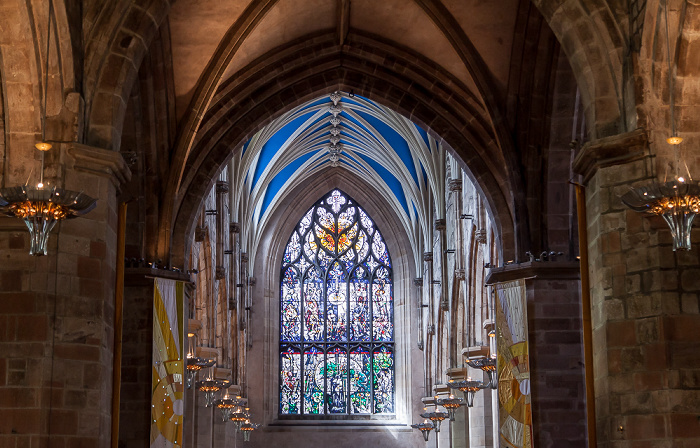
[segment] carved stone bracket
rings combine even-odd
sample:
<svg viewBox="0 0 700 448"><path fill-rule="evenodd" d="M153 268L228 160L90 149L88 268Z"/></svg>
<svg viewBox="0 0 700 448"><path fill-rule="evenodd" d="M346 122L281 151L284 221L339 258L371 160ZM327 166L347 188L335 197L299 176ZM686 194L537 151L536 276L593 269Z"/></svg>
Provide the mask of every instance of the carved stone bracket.
<svg viewBox="0 0 700 448"><path fill-rule="evenodd" d="M247 263L249 260L248 254L244 252L243 251L240 255L240 259L242 263Z"/></svg>
<svg viewBox="0 0 700 448"><path fill-rule="evenodd" d="M580 266L578 261L554 262L543 263L534 261L515 264L490 269L486 277L486 283L487 285L521 279L525 279L537 277L539 279L555 279L560 280L580 278Z"/></svg>
<svg viewBox="0 0 700 448"><path fill-rule="evenodd" d="M448 183L448 187L451 192L457 192L462 191L462 180L460 179L450 179Z"/></svg>
<svg viewBox="0 0 700 448"><path fill-rule="evenodd" d="M221 266L216 266L215 271L215 279L217 280L221 280L225 278L226 276L226 272L225 267Z"/></svg>
<svg viewBox="0 0 700 448"><path fill-rule="evenodd" d="M229 186L228 182L224 181L217 181L216 184L216 193L219 194L227 194L229 191Z"/></svg>
<svg viewBox="0 0 700 448"><path fill-rule="evenodd" d="M240 224L233 222L235 223L230 223L229 228L230 233L240 233L241 229Z"/></svg>
<svg viewBox="0 0 700 448"><path fill-rule="evenodd" d="M256 284L256 278L254 277L250 277L248 280L248 285L251 286L255 286Z"/></svg>
<svg viewBox="0 0 700 448"><path fill-rule="evenodd" d="M645 130L640 128L627 133L603 138L589 142L584 145L575 159L573 165L574 172L583 176L584 183L591 179L600 168L629 163L651 156L648 143L648 136Z"/></svg>
<svg viewBox="0 0 700 448"><path fill-rule="evenodd" d="M439 231L447 229L446 228L446 220L444 219L439 219L435 220L435 229Z"/></svg>
<svg viewBox="0 0 700 448"><path fill-rule="evenodd" d="M422 287L423 285L423 279L421 278L416 278L413 280L414 286L418 287Z"/></svg>
<svg viewBox="0 0 700 448"><path fill-rule="evenodd" d="M429 262L433 261L433 253L431 252L425 252L423 255L423 259L425 262Z"/></svg>
<svg viewBox="0 0 700 448"><path fill-rule="evenodd" d="M121 185L130 181L132 174L126 162L120 152L84 145L73 141L65 146L68 158L67 165L77 171L81 171L108 178L118 190Z"/></svg>

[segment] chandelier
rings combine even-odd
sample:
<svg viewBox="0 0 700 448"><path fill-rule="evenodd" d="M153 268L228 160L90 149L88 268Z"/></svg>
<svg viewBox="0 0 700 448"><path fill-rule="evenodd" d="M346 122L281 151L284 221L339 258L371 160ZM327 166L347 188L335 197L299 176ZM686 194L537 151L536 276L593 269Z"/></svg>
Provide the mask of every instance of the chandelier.
<svg viewBox="0 0 700 448"><path fill-rule="evenodd" d="M212 367L215 364L216 360L207 359L199 357L194 356L192 353L188 353L187 358L187 362L186 383L188 390L192 385L197 372L204 368Z"/></svg>
<svg viewBox="0 0 700 448"><path fill-rule="evenodd" d="M671 65L668 22L668 9L667 2L664 6L664 12L666 28L666 42L669 91L669 103L671 130L671 136L665 140L674 148L675 158L674 179L668 182L666 178L662 184L654 180L649 184L633 189L622 196L622 202L633 210L650 215L661 216L667 224L670 229L673 241L673 250L691 250L691 232L693 220L700 209L700 184L692 179L686 163L684 163L687 180L680 172L681 162L680 145L683 139L677 135L674 114L674 79Z"/></svg>
<svg viewBox="0 0 700 448"><path fill-rule="evenodd" d="M249 408L242 408L244 406L239 404L230 414L229 418L235 425L238 430L247 419L248 421L250 416L249 413Z"/></svg>
<svg viewBox="0 0 700 448"><path fill-rule="evenodd" d="M455 397L451 393L448 398L441 398L436 400L437 404L443 406L448 412L450 421L455 421L455 411L460 407L465 405L465 401L463 399Z"/></svg>
<svg viewBox="0 0 700 448"><path fill-rule="evenodd" d="M432 423L436 433L440 433L441 422L448 417L448 413L442 412L436 410L432 412L427 412L427 408L424 408L424 413L419 415L425 419L429 419Z"/></svg>
<svg viewBox="0 0 700 448"><path fill-rule="evenodd" d="M497 389L497 378L495 374L496 370L497 362L495 355L491 355L490 357L486 357L473 359L469 359L467 363L470 367L482 370L487 374L489 379L489 383L481 388L485 389L486 388L491 387L491 389Z"/></svg>
<svg viewBox="0 0 700 448"><path fill-rule="evenodd" d="M236 399L229 396L228 390L226 390L225 395L220 399L214 401L214 405L221 411L222 419L223 422L230 420L235 408L239 408L247 403L247 400L242 399L241 396L236 396Z"/></svg>
<svg viewBox="0 0 700 448"><path fill-rule="evenodd" d="M425 441L427 442L429 438L429 434L432 429L434 429L433 423L432 423L426 419L425 418L424 422L416 424L412 424L411 427L420 431L421 431Z"/></svg>
<svg viewBox="0 0 700 448"><path fill-rule="evenodd" d="M44 171L45 153L51 149L52 145L46 141L46 115L48 88L49 56L51 37L51 26L53 14L53 2L49 1L47 32L47 42L43 98L43 105L41 115L42 141L35 144L36 149L40 151L41 158L40 181L35 185L23 185L0 189L0 213L22 219L30 232L30 255L40 256L47 255L47 245L49 234L57 222L66 219L73 218L86 214L96 206L96 200L82 193L51 186L45 185L44 180Z"/></svg>
<svg viewBox="0 0 700 448"><path fill-rule="evenodd" d="M686 181L685 177L679 176L672 181L660 184L656 182L633 189L621 197L623 203L633 210L651 215L661 216L670 228L673 241L673 250L691 250L691 232L693 220L700 209L700 184L691 180Z"/></svg>
<svg viewBox="0 0 700 448"><path fill-rule="evenodd" d="M30 232L30 255L47 255L47 245L49 234L57 222L65 219L78 217L92 210L96 204L96 200L82 193L63 189L56 187L45 187L43 182L39 182L36 187L26 185L0 189L0 212L8 216L15 217L22 219Z"/></svg>
<svg viewBox="0 0 700 448"><path fill-rule="evenodd" d="M459 390L463 392L466 402L468 407L473 407L475 393L480 390L484 388L488 387L488 385L485 386L482 381L472 380L470 376L466 380L456 381L451 381L447 383L450 388Z"/></svg>
<svg viewBox="0 0 700 448"><path fill-rule="evenodd" d="M214 404L216 393L220 390L226 388L231 384L227 381L214 379L210 377L204 380L198 381L196 384L198 390L204 393L205 397L205 407L210 407Z"/></svg>
<svg viewBox="0 0 700 448"><path fill-rule="evenodd" d="M241 424L239 429L243 432L243 437L246 442L250 441L250 434L259 427L259 424L255 424L250 422L250 420L244 420L246 421L242 424Z"/></svg>

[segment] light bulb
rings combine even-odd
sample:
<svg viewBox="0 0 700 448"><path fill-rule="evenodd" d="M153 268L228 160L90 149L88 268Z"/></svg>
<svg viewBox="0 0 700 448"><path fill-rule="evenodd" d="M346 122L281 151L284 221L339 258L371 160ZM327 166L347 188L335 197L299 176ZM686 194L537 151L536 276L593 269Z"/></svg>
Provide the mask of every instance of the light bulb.
<svg viewBox="0 0 700 448"><path fill-rule="evenodd" d="M37 188L42 189L44 186L45 185L41 182L40 181L37 185Z"/></svg>

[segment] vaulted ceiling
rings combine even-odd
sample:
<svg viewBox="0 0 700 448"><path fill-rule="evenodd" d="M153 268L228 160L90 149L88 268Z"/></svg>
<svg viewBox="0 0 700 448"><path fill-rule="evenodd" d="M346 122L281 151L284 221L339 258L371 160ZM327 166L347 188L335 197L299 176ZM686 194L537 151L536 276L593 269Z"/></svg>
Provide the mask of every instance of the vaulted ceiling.
<svg viewBox="0 0 700 448"><path fill-rule="evenodd" d="M410 49L429 58L433 62L446 70L478 96L479 92L469 68L451 40L458 38L430 15L430 10L418 2L402 0L303 0L279 0L266 10L252 30L240 43L218 82L223 83L252 61L289 42L328 30L346 33L351 29L372 34ZM230 26L238 20L246 19L247 10L255 1L196 0L175 2L168 18L171 30L173 65L178 116L182 117L190 102L197 82L226 36ZM449 25L457 27L467 35L499 89L505 90L509 77L511 55L520 0L447 0L442 2L446 12L457 22Z"/></svg>
<svg viewBox="0 0 700 448"><path fill-rule="evenodd" d="M544 202L540 185L549 108L552 82L559 50L550 29L531 0L384 0L265 0L235 1L201 0L174 2L149 52L154 73L163 66L169 74L165 86L152 86L167 91L167 117L170 123L167 159L169 167L158 196L176 199L158 205L158 252L166 258L173 244L180 245L193 230L192 220L218 172L233 157L240 161L237 170L251 202L242 220L261 227L280 199L279 191L295 186L309 175L337 165L365 178L387 199L408 230L431 227L430 221L444 217L440 202L429 206L429 197L444 188L433 174L444 168L445 153L453 153L484 198L506 251L522 251L516 247L529 248L529 228L539 226L540 210L527 210ZM342 132L332 136L330 93L340 91ZM339 161L331 163L326 156L331 139L337 137L343 149ZM529 185L521 166L534 160L533 183ZM413 231L412 238L421 239L420 231ZM157 98L155 108L166 108ZM425 212L436 208L437 217ZM142 72L142 82L151 76ZM516 225L514 216L524 217Z"/></svg>
<svg viewBox="0 0 700 448"><path fill-rule="evenodd" d="M350 171L376 190L399 218L413 247L421 247L425 236L430 235L432 207L442 202L437 199L444 195L446 152L436 140L420 127L393 111L357 95L336 91L329 96L310 101L286 113L262 129L237 152L234 159L234 208L240 214L237 218L251 227L252 247L256 247L269 218L288 192L329 168L336 167Z"/></svg>

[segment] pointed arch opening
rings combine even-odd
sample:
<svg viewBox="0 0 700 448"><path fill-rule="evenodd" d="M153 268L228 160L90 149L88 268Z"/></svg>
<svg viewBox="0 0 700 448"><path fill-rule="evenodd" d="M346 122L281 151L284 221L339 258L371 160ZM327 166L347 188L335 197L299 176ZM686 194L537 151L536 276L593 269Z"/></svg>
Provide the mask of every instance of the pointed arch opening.
<svg viewBox="0 0 700 448"><path fill-rule="evenodd" d="M279 416L294 416L393 415L395 411L394 312L393 277L391 258L383 236L368 214L350 196L335 188L308 210L292 232L284 252L280 274Z"/></svg>

